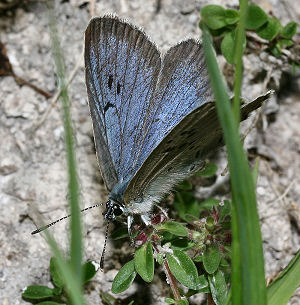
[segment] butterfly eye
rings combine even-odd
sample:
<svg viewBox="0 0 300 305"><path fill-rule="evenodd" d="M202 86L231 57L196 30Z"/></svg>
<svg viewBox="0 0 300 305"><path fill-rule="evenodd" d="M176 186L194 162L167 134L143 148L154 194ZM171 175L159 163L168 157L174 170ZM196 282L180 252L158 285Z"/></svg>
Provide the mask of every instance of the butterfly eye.
<svg viewBox="0 0 300 305"><path fill-rule="evenodd" d="M113 210L114 208L114 214L115 216L119 216L123 214L123 210L119 204L115 204Z"/></svg>

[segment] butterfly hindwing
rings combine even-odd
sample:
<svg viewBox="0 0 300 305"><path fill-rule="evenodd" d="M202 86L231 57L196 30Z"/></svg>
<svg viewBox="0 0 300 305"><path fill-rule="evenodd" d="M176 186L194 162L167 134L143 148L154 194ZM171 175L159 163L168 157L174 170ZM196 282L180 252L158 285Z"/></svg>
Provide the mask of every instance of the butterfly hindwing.
<svg viewBox="0 0 300 305"><path fill-rule="evenodd" d="M163 60L158 82L153 99L153 103L150 104L149 115L145 117L143 128L140 132L139 143L140 148L133 152L132 156L138 169L151 152L181 120L195 109L213 99L206 68L205 69L204 55L201 47L199 43L192 39L188 39L169 49Z"/></svg>
<svg viewBox="0 0 300 305"><path fill-rule="evenodd" d="M130 182L125 194L125 202L135 199L142 194L147 193L147 186L150 181L155 181L157 187L153 193L160 194L165 192L170 186L187 175L186 170L178 170L185 168L187 163L192 164L193 160L183 147L189 143L201 139L201 135L196 135L196 131L193 127L195 123L200 120L205 109L210 109L213 98L209 82L208 74L205 63L203 51L199 42L190 39L180 43L169 50L163 60L160 74L154 97L155 101L149 116L146 117L143 133L143 143L141 144L140 157L135 158L139 165L139 170ZM192 139L188 139L187 135L193 131ZM162 181L156 178L160 176L162 177ZM176 162L176 167L170 164ZM147 159L142 157L147 154ZM184 135L178 136L181 132Z"/></svg>
<svg viewBox="0 0 300 305"><path fill-rule="evenodd" d="M224 144L223 141L222 131L214 102L209 102L204 104L185 117L166 137L156 148L147 159L139 170L130 182L125 194L125 201L129 202L133 200L147 200L147 196L158 200L177 183L201 168L204 164L205 156L211 152L216 150ZM251 112L260 107L264 101L268 99L273 92L270 91L265 94L246 104L241 107L241 120L245 120Z"/></svg>

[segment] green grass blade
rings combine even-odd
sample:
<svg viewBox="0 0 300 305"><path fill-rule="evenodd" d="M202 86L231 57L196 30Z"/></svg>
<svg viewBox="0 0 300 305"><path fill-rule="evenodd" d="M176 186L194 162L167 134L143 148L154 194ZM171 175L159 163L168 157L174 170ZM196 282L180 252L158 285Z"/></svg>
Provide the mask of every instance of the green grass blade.
<svg viewBox="0 0 300 305"><path fill-rule="evenodd" d="M246 0L239 0L240 6L240 17L237 28L237 32L236 37L234 54L235 72L234 91L233 112L236 120L237 126L239 126L240 118L240 100L242 80L243 67L242 62L242 57L244 49L245 39L245 24L247 15L248 1Z"/></svg>
<svg viewBox="0 0 300 305"><path fill-rule="evenodd" d="M48 0L47 4L49 9L49 25L52 44L53 54L57 72L58 83L60 87L62 87L61 97L63 108L63 119L65 135L66 151L68 169L69 189L69 201L71 213L71 223L70 227L71 233L71 265L74 271L74 273L81 282L82 274L82 266L81 262L82 258L82 241L81 226L79 204L79 196L77 176L75 152L74 147L74 137L71 123L70 104L66 83L64 63L63 54L58 36L57 28L56 27L57 21L55 17L54 2Z"/></svg>
<svg viewBox="0 0 300 305"><path fill-rule="evenodd" d="M54 255L57 260L57 264L63 277L63 281L67 290L68 294L69 297L72 302L72 305L85 305L86 303L82 295L81 282L77 276L74 276L74 272L73 268L71 268L70 264L67 263L63 257L56 243L47 230L45 232L46 239Z"/></svg>
<svg viewBox="0 0 300 305"><path fill-rule="evenodd" d="M300 249L295 256L288 265L272 283L267 287L267 291L268 305L285 305L291 297L296 289L300 284Z"/></svg>
<svg viewBox="0 0 300 305"><path fill-rule="evenodd" d="M203 26L203 36L204 50L212 86L214 93L220 122L223 129L225 142L227 149L231 180L233 208L232 219L233 248L232 263L232 305L266 305L266 293L264 271L264 265L262 243L259 222L256 206L256 200L253 181L246 157L243 150L236 125L236 121L232 112L226 88L219 70L209 33L207 27Z"/></svg>

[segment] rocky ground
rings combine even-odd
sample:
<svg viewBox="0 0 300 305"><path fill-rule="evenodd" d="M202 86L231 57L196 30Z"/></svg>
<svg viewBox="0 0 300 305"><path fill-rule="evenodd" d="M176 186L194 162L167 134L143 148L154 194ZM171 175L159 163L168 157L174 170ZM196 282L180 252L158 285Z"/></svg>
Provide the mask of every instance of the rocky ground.
<svg viewBox="0 0 300 305"><path fill-rule="evenodd" d="M49 108L52 98L48 99L28 86L20 87L12 76L0 78L0 244L0 305L27 304L21 297L22 289L28 285L39 284L51 286L48 269L51 253L42 235L31 236L30 232L35 229L36 210L47 223L67 214L66 185L67 180L62 122L59 101ZM250 99L272 88L277 92L261 113L254 127L245 142L246 148L250 153L261 157L257 190L264 245L267 277L272 278L287 264L299 248L300 198L300 146L299 142L300 116L299 71L293 77L288 66L265 53L257 54L248 52L244 59L245 75L243 95ZM75 68L76 74L69 87L72 109L73 126L76 132L76 146L82 202L82 206L105 201L107 194L96 161L84 79L84 70L82 58L83 35L91 15L100 15L111 12L130 19L146 31L163 51L185 37L199 37L200 33L198 26L200 9L209 2L186 0L145 1L139 0L99 1L71 0L56 2L57 24L66 62L66 69L69 76ZM41 2L33 1L0 18L1 42L6 45L7 54L16 75L29 81L36 86L54 95L57 91L48 25L47 9ZM108 247L106 273L99 272L85 292L89 304L102 304L98 290L109 292L113 278L132 252L127 243L119 247L110 242ZM101 210L96 209L84 215L84 258L99 260L104 238L104 224ZM136 294L136 304L161 304L168 293L167 284L157 276L152 284L135 283L122 297ZM300 8L296 1L262 0L256 3L280 18L284 24L291 20L299 20ZM68 224L64 222L53 227L52 232L62 249L68 249L67 232ZM226 179L219 175L226 165L223 152L220 156L217 184L227 184ZM220 59L221 65L230 84L231 68ZM198 193L213 195L217 187L199 188ZM299 290L288 304L300 304ZM222 1L221 5L236 6L238 1ZM44 119L44 113L49 110L48 114Z"/></svg>

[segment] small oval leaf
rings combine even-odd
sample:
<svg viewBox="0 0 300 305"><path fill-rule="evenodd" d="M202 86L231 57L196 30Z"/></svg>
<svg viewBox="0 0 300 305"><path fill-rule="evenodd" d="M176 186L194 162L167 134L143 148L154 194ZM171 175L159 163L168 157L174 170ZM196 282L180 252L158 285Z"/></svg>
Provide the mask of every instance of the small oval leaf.
<svg viewBox="0 0 300 305"><path fill-rule="evenodd" d="M188 191L193 189L193 187L192 183L188 180L186 180L188 179L184 180L180 183L178 184L177 189L180 191Z"/></svg>
<svg viewBox="0 0 300 305"><path fill-rule="evenodd" d="M174 235L184 237L188 235L188 231L187 230L181 223L173 221L167 221L162 224L158 226L154 226L157 230L166 231Z"/></svg>
<svg viewBox="0 0 300 305"><path fill-rule="evenodd" d="M205 165L204 169L200 171L195 174L197 176L209 177L213 176L216 172L218 168L216 164L211 162Z"/></svg>
<svg viewBox="0 0 300 305"><path fill-rule="evenodd" d="M261 27L257 30L257 34L262 38L271 41L276 37L280 30L281 26L280 21L276 18L272 17L274 18L268 18L268 21Z"/></svg>
<svg viewBox="0 0 300 305"><path fill-rule="evenodd" d="M199 283L198 272L196 267L194 263L188 255L187 255L183 252L179 250L175 250L174 249L173 254L167 254L167 261L170 269L172 273L179 282L185 286L191 289L197 290L199 287Z"/></svg>
<svg viewBox="0 0 300 305"><path fill-rule="evenodd" d="M134 264L134 260L131 260L123 266L115 277L113 281L112 287L112 291L115 295L116 294L120 293L128 289L132 283L136 275L135 267Z"/></svg>
<svg viewBox="0 0 300 305"><path fill-rule="evenodd" d="M58 287L62 288L64 285L63 279L59 271L59 270L56 258L54 257L53 256L50 260L50 272L53 283L56 287Z"/></svg>
<svg viewBox="0 0 300 305"><path fill-rule="evenodd" d="M205 275L203 274L201 275L200 275L198 279L199 285L198 291L204 293L209 292L209 284L207 279Z"/></svg>
<svg viewBox="0 0 300 305"><path fill-rule="evenodd" d="M148 242L136 250L134 259L135 269L137 273L141 276L143 280L147 282L151 282L153 280L154 272L154 260L152 246L150 242Z"/></svg>
<svg viewBox="0 0 300 305"><path fill-rule="evenodd" d="M97 262L93 261L87 261L83 266L83 283L87 283L88 281L92 279L97 272L99 270L100 266Z"/></svg>
<svg viewBox="0 0 300 305"><path fill-rule="evenodd" d="M35 304L38 305L61 305L61 303L59 303L51 301L45 301L43 302Z"/></svg>
<svg viewBox="0 0 300 305"><path fill-rule="evenodd" d="M30 299L34 299L36 300L40 299L44 299L55 296L54 290L45 286L31 285L33 286L28 286L24 292L23 291L22 297Z"/></svg>
<svg viewBox="0 0 300 305"><path fill-rule="evenodd" d="M225 15L225 9L222 7L218 5L208 5L201 9L201 16L202 18L209 28L215 30L215 29L219 29L225 26L226 26Z"/></svg>
<svg viewBox="0 0 300 305"><path fill-rule="evenodd" d="M211 294L216 305L222 305L226 303L227 297L227 286L223 272L222 273L219 269L214 275L210 275L208 276Z"/></svg>
<svg viewBox="0 0 300 305"><path fill-rule="evenodd" d="M281 34L282 37L289 39L291 38L296 34L298 25L296 22L290 22L285 26L284 26L280 34Z"/></svg>
<svg viewBox="0 0 300 305"><path fill-rule="evenodd" d="M245 23L246 29L253 30L257 29L266 23L268 19L268 16L259 6L255 5L249 5L246 20L246 25Z"/></svg>
<svg viewBox="0 0 300 305"><path fill-rule="evenodd" d="M203 257L203 265L207 273L212 274L218 269L221 259L221 254L219 248L215 245L210 245L212 246L207 246L204 252Z"/></svg>
<svg viewBox="0 0 300 305"><path fill-rule="evenodd" d="M175 304L176 303L174 299L170 298L166 298L165 301L165 303L170 304Z"/></svg>
<svg viewBox="0 0 300 305"><path fill-rule="evenodd" d="M180 305L189 305L189 303L187 299L182 299L178 301L177 304Z"/></svg>
<svg viewBox="0 0 300 305"><path fill-rule="evenodd" d="M235 35L234 31L231 32L225 35L221 43L221 50L223 55L227 61L228 63L232 64L234 63L234 59L235 41Z"/></svg>
<svg viewBox="0 0 300 305"><path fill-rule="evenodd" d="M229 25L237 23L239 20L239 14L237 10L230 9L226 9L225 12L225 22Z"/></svg>

